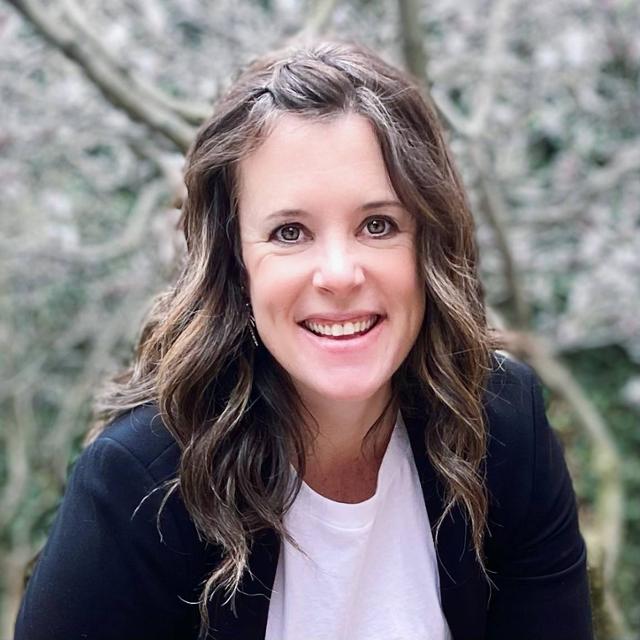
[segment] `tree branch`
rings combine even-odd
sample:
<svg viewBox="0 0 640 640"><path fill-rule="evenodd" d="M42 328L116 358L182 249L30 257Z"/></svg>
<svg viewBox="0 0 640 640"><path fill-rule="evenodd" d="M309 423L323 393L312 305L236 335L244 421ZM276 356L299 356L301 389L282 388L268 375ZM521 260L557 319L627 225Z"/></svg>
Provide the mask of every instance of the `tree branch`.
<svg viewBox="0 0 640 640"><path fill-rule="evenodd" d="M473 100L474 110L468 124L468 135L473 138L477 138L484 133L495 98L501 65L504 54L505 29L511 6L511 0L494 0L491 11L484 55L482 57L481 67Z"/></svg>
<svg viewBox="0 0 640 640"><path fill-rule="evenodd" d="M330 25L333 13L337 4L338 0L315 0L311 5L310 11L302 28L293 35L289 40L290 43L303 42L314 39L326 32Z"/></svg>
<svg viewBox="0 0 640 640"><path fill-rule="evenodd" d="M504 221L508 218L508 207L490 162L488 144L484 137L490 115L495 99L501 61L504 56L504 31L511 7L511 0L496 0L493 4L486 39L486 44L476 90L472 103L476 107L471 117L466 117L441 93L434 91L433 96L437 110L451 128L468 140L472 160L478 171L481 202L480 210L493 232L496 242L496 247L501 257L508 295L513 307L513 320L518 327L524 328L528 326L530 319L530 310L520 282L517 266L512 254ZM400 0L406 2L415 0Z"/></svg>
<svg viewBox="0 0 640 640"><path fill-rule="evenodd" d="M615 637L627 637L626 625L613 590L613 581L623 538L623 522L624 494L621 473L621 460L614 439L602 417L571 373L552 353L547 344L529 334L503 332L509 350L520 355L532 364L545 384L572 409L579 425L590 440L593 459L593 467L598 479L594 521L586 530L591 562L596 568L601 567L601 607L610 625L616 632ZM503 56L504 28L510 5L509 0L498 0L494 3L480 81L473 102L477 107L471 118L466 118L446 100L435 98L438 109L450 126L470 142L472 158L479 172L483 212L495 234L516 316L521 326L526 326L528 311L518 279L504 224L507 208L490 166L488 144L484 137L496 92L500 60ZM595 181L602 183L618 178L620 169ZM497 316L496 310L490 310L490 315ZM631 158L628 165L633 165L635 159Z"/></svg>
<svg viewBox="0 0 640 640"><path fill-rule="evenodd" d="M508 208L498 184L492 175L492 170L486 151L480 143L472 143L470 151L479 174L480 202L480 210L493 232L498 252L500 254L509 297L513 310L513 320L515 325L520 328L526 328L530 320L530 308L526 300L520 281L516 264L512 254L504 222L508 216Z"/></svg>
<svg viewBox="0 0 640 640"><path fill-rule="evenodd" d="M114 69L143 95L160 106L172 112L190 124L198 126L211 114L211 106L204 104L197 104L173 98L150 83L141 78L134 76L130 71L120 60L113 56L111 52L94 31L80 8L74 0L60 0L60 6L63 11L68 22L82 39L86 42L87 47L93 50L93 54L101 57Z"/></svg>
<svg viewBox="0 0 640 640"><path fill-rule="evenodd" d="M428 87L428 59L424 42L425 36L423 32L420 17L421 3L417 0L398 0L398 5L400 17L403 55L407 70L420 82Z"/></svg>
<svg viewBox="0 0 640 640"><path fill-rule="evenodd" d="M104 243L93 245L79 246L72 250L67 250L61 254L58 250L57 254L63 259L79 260L86 264L94 264L109 261L138 249L148 231L150 218L155 213L160 202L167 197L167 186L164 179L158 179L147 184L140 192L133 208L129 214L127 224L123 232L118 236Z"/></svg>
<svg viewBox="0 0 640 640"><path fill-rule="evenodd" d="M132 287L128 275L125 280L119 287L124 293L119 301L118 307L112 313L108 322L102 321L94 332L90 351L84 363L83 371L78 375L71 387L67 389L59 405L59 410L55 420L41 444L43 450L48 452L46 463L57 483L62 486L65 478L68 461L68 446L73 436L83 432L87 426L83 424L79 425L79 420L89 400L95 392L95 387L112 368L112 355L115 345L122 340L130 339L131 327L138 325L141 307L146 300L147 294L141 281ZM104 310L99 316L104 319Z"/></svg>
<svg viewBox="0 0 640 640"><path fill-rule="evenodd" d="M6 430L4 435L5 443L5 459L7 467L7 480L0 495L0 529L5 530L22 501L27 487L29 478L28 449L28 440L35 430L35 419L33 414L32 397L31 391L27 390L23 393L14 396L14 411L16 420L13 425Z"/></svg>
<svg viewBox="0 0 640 640"><path fill-rule="evenodd" d="M140 88L132 81L130 75L125 75L107 58L81 44L82 36L57 20L34 0L8 0L8 2L32 24L47 41L80 66L103 94L113 105L127 113L131 118L144 124L167 139L182 151L186 152L195 134L195 129L172 111L140 92Z"/></svg>
<svg viewBox="0 0 640 640"><path fill-rule="evenodd" d="M559 361L550 348L543 340L530 334L505 332L504 336L508 350L531 364L547 387L568 405L576 419L578 425L589 439L592 458L592 467L598 482L594 506L595 513L592 522L586 523L583 529L589 550L590 563L600 571L603 604L610 624L616 629L615 637L627 637L624 619L613 591L613 582L623 540L624 504L624 491L621 473L622 461L613 436L603 418L568 368Z"/></svg>
<svg viewBox="0 0 640 640"><path fill-rule="evenodd" d="M149 228L149 221L164 199L168 204L168 190L177 187L175 177L172 185L166 184L164 178L157 178L143 187L130 213L124 230L118 236L103 243L65 248L62 252L59 246L48 241L36 240L25 246L21 243L0 243L0 248L7 251L12 258L24 260L26 256L37 256L40 260L44 258L51 261L68 262L80 262L88 265L106 262L137 250ZM0 397L2 392L2 387L0 383ZM175 197L181 195L176 192Z"/></svg>

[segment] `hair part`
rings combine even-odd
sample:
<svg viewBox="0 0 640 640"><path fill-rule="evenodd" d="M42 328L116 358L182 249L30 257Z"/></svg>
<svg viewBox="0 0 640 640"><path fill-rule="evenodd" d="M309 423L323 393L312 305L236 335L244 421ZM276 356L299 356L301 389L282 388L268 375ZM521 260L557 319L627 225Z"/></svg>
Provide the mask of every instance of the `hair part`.
<svg viewBox="0 0 640 640"><path fill-rule="evenodd" d="M182 223L187 245L186 261L176 285L158 298L143 329L132 366L115 379L100 403L101 425L91 433L92 438L116 416L139 404L157 403L167 427L182 448L180 468L171 490L178 490L203 540L220 545L222 562L205 583L200 603L202 629L208 628L207 603L214 591L221 588L231 601L246 571L253 537L268 528L287 538L282 519L300 487L290 483L289 463L295 463L302 478L310 434L311 421L289 377L264 347L254 348L247 332L246 274L242 260L237 212L238 163L265 140L280 115L286 113L316 119L331 118L348 113L360 114L372 123L394 191L416 220L416 255L427 303L423 327L409 355L393 379L394 406L416 405L424 409L425 452L446 489L444 514L436 526L458 505L468 519L477 559L484 571L483 545L488 505L483 473L487 442L482 393L490 367L490 347L482 291L478 277L474 226L460 178L454 166L433 106L412 79L358 45L327 43L272 54L252 62L219 101L210 119L200 128L187 157Z"/></svg>

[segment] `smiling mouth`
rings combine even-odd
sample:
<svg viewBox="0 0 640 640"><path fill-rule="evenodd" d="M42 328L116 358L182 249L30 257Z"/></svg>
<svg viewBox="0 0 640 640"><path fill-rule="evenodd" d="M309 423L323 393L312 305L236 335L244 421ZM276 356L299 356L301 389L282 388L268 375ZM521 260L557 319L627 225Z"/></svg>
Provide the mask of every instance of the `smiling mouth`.
<svg viewBox="0 0 640 640"><path fill-rule="evenodd" d="M299 324L315 335L327 338L344 340L364 335L377 325L381 318L378 314L356 319L351 321L330 323L308 320L302 322Z"/></svg>

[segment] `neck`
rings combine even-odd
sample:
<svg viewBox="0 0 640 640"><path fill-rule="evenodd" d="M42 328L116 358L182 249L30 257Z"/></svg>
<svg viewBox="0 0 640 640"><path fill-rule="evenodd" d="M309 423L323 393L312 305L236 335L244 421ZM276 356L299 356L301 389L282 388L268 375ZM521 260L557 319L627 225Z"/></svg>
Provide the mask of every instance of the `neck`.
<svg viewBox="0 0 640 640"><path fill-rule="evenodd" d="M391 395L390 387L381 390L369 399L354 401L328 401L300 393L305 405L316 422L311 425L313 435L306 459L305 481L321 493L327 495L336 491L336 487L328 488L327 484L338 483L341 487L352 485L358 476L368 477L364 493L370 492L372 482L374 487L378 470L386 449L396 419L396 408L392 406L387 408ZM364 439L372 426L382 415L382 421L370 438ZM357 494L363 493L361 488Z"/></svg>

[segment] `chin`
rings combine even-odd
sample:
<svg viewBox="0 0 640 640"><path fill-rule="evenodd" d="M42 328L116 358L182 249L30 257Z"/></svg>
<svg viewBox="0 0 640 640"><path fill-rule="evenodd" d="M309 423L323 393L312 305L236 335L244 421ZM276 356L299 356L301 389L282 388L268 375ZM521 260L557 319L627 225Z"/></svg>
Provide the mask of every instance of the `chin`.
<svg viewBox="0 0 640 640"><path fill-rule="evenodd" d="M318 379L298 382L294 379L294 383L299 389L303 397L309 396L321 401L332 402L365 402L372 399L378 394L390 388L390 380L377 382L371 381L363 382L362 377L350 376L343 378L336 376L329 376L330 383L326 384L318 384Z"/></svg>

